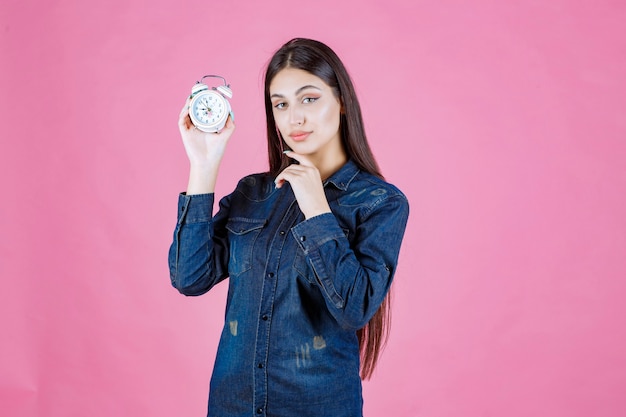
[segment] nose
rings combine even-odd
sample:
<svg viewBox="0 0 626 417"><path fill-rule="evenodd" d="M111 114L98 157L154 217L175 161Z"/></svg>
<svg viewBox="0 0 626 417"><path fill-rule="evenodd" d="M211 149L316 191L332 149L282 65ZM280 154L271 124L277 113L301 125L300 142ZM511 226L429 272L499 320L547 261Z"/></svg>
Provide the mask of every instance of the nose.
<svg viewBox="0 0 626 417"><path fill-rule="evenodd" d="M296 106L291 106L289 110L290 110L289 119L291 125L293 125L298 126L303 124L304 122L304 112Z"/></svg>

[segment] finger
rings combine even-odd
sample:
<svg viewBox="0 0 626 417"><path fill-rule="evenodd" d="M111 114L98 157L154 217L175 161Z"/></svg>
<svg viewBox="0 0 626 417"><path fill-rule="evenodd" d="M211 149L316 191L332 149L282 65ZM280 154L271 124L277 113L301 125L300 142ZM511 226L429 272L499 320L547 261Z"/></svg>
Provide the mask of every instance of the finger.
<svg viewBox="0 0 626 417"><path fill-rule="evenodd" d="M276 188L280 188L287 182L291 182L293 181L295 176L294 176L292 172L284 170L284 171L279 174L274 181L275 183Z"/></svg>
<svg viewBox="0 0 626 417"><path fill-rule="evenodd" d="M233 119L232 114L230 114L227 119L226 123L223 129L224 130L230 130L235 128L234 117Z"/></svg>
<svg viewBox="0 0 626 417"><path fill-rule="evenodd" d="M314 167L314 165L306 156L302 155L290 150L288 150L284 151L285 156L286 155L290 158L292 158L298 161L301 165L310 167Z"/></svg>
<svg viewBox="0 0 626 417"><path fill-rule="evenodd" d="M190 97L187 97L187 98L184 105L181 110L180 115L179 113L179 118L182 118L188 115L189 113Z"/></svg>
<svg viewBox="0 0 626 417"><path fill-rule="evenodd" d="M296 177L302 176L307 174L311 168L297 164L292 164L283 170L276 178L283 178L288 180L292 180L298 178Z"/></svg>
<svg viewBox="0 0 626 417"><path fill-rule="evenodd" d="M276 177L275 181L276 188L281 188L284 183L287 182L292 183L300 178L306 177L311 171L311 167L308 167L296 164L292 164L286 168Z"/></svg>
<svg viewBox="0 0 626 417"><path fill-rule="evenodd" d="M280 173L276 178L274 181L275 183L276 188L281 188L284 184L286 182L290 182L294 179L294 175L292 171L288 167Z"/></svg>
<svg viewBox="0 0 626 417"><path fill-rule="evenodd" d="M181 110L178 121L179 127L188 130L192 128L192 124L189 115L189 108L190 98L188 97L185 102L185 104Z"/></svg>
<svg viewBox="0 0 626 417"><path fill-rule="evenodd" d="M276 178L278 179L275 180L275 188L280 188L284 185L285 181L285 180Z"/></svg>

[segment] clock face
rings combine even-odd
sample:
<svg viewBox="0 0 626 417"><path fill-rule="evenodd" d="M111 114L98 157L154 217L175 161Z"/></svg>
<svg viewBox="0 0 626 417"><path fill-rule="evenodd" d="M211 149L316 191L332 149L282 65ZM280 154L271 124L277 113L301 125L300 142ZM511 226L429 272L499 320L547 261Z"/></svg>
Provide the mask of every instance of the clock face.
<svg viewBox="0 0 626 417"><path fill-rule="evenodd" d="M207 91L199 94L192 107L190 110L196 120L205 125L211 125L218 124L224 117L224 115L227 110L225 100L218 94L211 91Z"/></svg>

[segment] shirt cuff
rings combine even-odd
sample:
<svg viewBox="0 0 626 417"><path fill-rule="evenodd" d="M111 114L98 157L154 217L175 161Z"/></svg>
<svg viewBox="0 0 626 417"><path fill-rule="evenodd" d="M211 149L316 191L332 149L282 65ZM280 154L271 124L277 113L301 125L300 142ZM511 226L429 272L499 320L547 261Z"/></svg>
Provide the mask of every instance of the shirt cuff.
<svg viewBox="0 0 626 417"><path fill-rule="evenodd" d="M325 213L306 220L298 224L291 229L293 235L306 254L317 249L325 243L332 240L337 240L341 238L345 238L345 234L339 225L335 217L332 213Z"/></svg>
<svg viewBox="0 0 626 417"><path fill-rule="evenodd" d="M214 193L191 195L187 195L184 193L180 193L178 200L178 224L207 222L211 220L214 200Z"/></svg>

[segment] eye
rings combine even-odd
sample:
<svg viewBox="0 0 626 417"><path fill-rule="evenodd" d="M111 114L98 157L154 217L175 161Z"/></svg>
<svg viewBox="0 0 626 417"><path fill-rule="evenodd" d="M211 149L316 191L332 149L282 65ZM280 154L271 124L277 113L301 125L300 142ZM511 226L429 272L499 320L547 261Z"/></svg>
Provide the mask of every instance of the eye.
<svg viewBox="0 0 626 417"><path fill-rule="evenodd" d="M303 99L303 103L307 104L308 103L312 103L318 100L318 97L306 97Z"/></svg>
<svg viewBox="0 0 626 417"><path fill-rule="evenodd" d="M279 102L274 104L274 108L279 109L284 109L286 107L286 103L282 102Z"/></svg>

